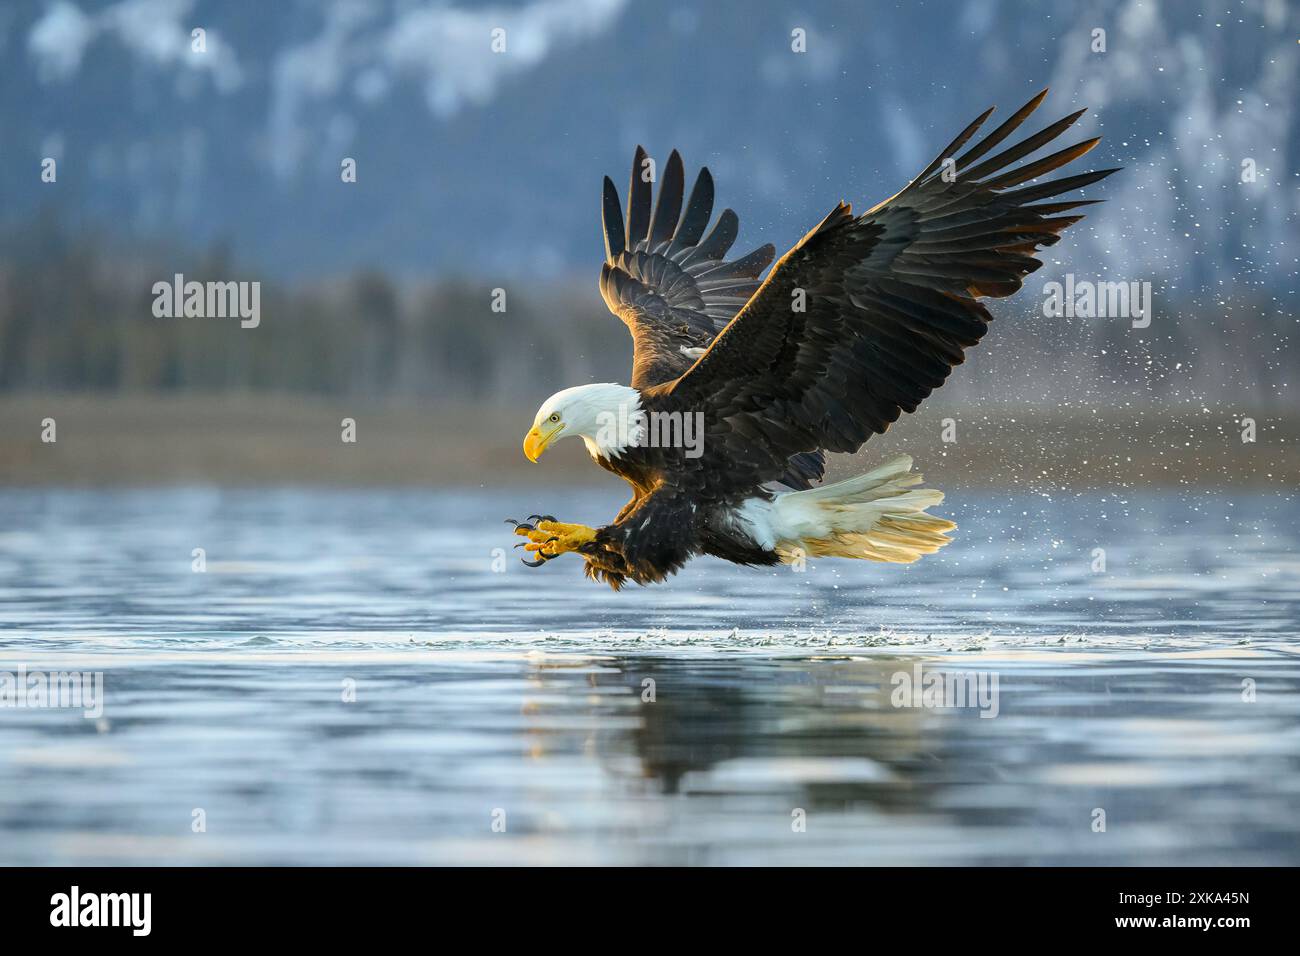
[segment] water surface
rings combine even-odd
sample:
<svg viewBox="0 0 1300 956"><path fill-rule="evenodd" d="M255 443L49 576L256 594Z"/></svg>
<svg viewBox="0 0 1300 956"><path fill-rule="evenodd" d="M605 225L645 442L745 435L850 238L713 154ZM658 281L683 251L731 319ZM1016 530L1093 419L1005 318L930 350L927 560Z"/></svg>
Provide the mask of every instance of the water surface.
<svg viewBox="0 0 1300 956"><path fill-rule="evenodd" d="M0 708L0 863L1025 863L1252 864L1300 862L1300 571L1298 507L1283 496L1193 493L1136 496L954 495L945 509L962 527L947 551L908 567L820 560L802 571L741 569L703 559L665 586L614 593L583 578L571 556L534 571L519 565L504 518L539 509L597 524L622 504L616 491L521 493L179 489L175 491L0 491L0 670L102 672L104 713L88 718L75 708ZM996 707L935 708L897 699L902 676L919 674L997 683Z"/></svg>

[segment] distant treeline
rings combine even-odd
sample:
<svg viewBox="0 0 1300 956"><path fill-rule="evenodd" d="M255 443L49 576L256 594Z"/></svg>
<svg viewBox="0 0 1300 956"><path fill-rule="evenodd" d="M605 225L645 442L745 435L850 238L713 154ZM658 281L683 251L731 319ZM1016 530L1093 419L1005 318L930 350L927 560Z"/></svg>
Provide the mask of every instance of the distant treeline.
<svg viewBox="0 0 1300 956"><path fill-rule="evenodd" d="M235 263L220 247L198 254L174 253L160 247L119 249L98 235L71 237L46 222L24 238L7 237L0 247L0 391L73 391L226 390L477 399L534 393L541 382L590 380L594 375L620 375L631 345L626 329L606 311L594 285L554 284L538 289L525 282L475 282L399 283L380 273L366 272L325 281L293 284L270 281ZM260 281L260 321L256 328L243 328L239 318L156 317L154 284L171 283L178 272L189 282Z"/></svg>
<svg viewBox="0 0 1300 956"><path fill-rule="evenodd" d="M595 262L590 280L540 284L523 280L398 282L379 272L294 284L262 280L258 327L242 328L239 318L159 318L154 313L154 285L181 273L188 282L258 281L219 246L198 254L156 245L125 249L93 231L72 231L44 218L29 229L0 238L0 392L266 391L404 399L446 399L511 402L536 399L564 385L596 380L627 380L632 345L623 325L607 312L596 289ZM998 317L976 360L958 370L944 397L993 404L1114 405L1151 400L1239 400L1244 404L1292 404L1285 384L1298 364L1294 315L1284 314L1277 299L1209 296L1206 302L1173 309L1158 297L1152 328L1137 331L1124 319L1057 319L1042 315L1042 282L1031 276L1025 290L1011 302L993 304Z"/></svg>

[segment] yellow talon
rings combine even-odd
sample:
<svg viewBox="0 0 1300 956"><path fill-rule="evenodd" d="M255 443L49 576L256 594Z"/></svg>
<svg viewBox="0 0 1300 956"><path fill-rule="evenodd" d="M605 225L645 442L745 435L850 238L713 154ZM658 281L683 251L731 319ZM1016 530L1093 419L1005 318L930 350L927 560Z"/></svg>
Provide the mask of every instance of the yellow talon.
<svg viewBox="0 0 1300 956"><path fill-rule="evenodd" d="M596 531L588 526L551 521L541 521L533 530L518 529L515 533L527 537L530 542L523 547L525 551L542 553L548 557L553 557L563 553L579 550L582 546L594 540Z"/></svg>

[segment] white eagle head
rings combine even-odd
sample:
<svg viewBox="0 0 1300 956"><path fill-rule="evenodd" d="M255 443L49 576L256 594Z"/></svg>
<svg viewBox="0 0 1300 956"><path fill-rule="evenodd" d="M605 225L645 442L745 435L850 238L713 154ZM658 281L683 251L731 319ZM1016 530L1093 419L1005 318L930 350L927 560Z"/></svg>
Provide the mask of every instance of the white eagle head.
<svg viewBox="0 0 1300 956"><path fill-rule="evenodd" d="M582 437L592 456L616 457L636 441L641 418L640 394L636 389L616 383L596 383L568 388L554 394L542 404L523 443L523 451L530 461L536 462L545 449L558 439L574 436Z"/></svg>

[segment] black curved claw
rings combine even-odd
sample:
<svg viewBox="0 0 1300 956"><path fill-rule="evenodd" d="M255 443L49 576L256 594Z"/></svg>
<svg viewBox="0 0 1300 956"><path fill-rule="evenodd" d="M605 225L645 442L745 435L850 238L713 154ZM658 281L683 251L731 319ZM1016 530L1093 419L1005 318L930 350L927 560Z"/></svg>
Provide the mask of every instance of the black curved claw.
<svg viewBox="0 0 1300 956"><path fill-rule="evenodd" d="M519 522L514 519L508 518L504 520L504 522L518 527Z"/></svg>
<svg viewBox="0 0 1300 956"><path fill-rule="evenodd" d="M559 556L547 554L544 550L539 549L536 553L539 561L531 562L521 559L523 564L530 567L538 567L550 560ZM542 543L541 548L545 548L549 543L560 540L557 536L553 536ZM521 545L515 545L516 548Z"/></svg>
<svg viewBox="0 0 1300 956"><path fill-rule="evenodd" d="M528 517L529 521L537 520L538 522L547 521L555 522L557 519L551 515L543 515L535 514Z"/></svg>
<svg viewBox="0 0 1300 956"><path fill-rule="evenodd" d="M520 542L513 546L513 549L517 549L525 547L529 542L523 541L525 542Z"/></svg>

